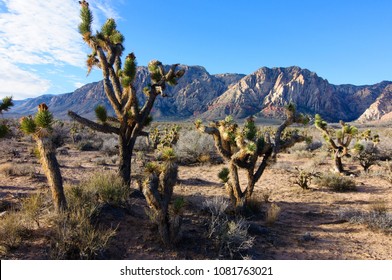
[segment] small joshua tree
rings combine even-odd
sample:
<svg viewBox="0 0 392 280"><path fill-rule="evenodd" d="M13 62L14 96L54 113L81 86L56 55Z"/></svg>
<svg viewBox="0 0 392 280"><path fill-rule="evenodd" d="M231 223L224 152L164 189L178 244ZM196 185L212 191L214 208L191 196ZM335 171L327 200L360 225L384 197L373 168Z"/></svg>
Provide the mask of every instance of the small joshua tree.
<svg viewBox="0 0 392 280"><path fill-rule="evenodd" d="M68 113L71 118L97 131L105 133L113 133L118 135L120 160L119 167L119 175L126 184L130 184L131 172L131 160L134 147L137 137L145 133L142 129L151 121L150 113L157 95L166 96L164 92L168 84L173 86L177 84L177 80L182 77L185 71L176 69L179 64L175 64L168 68L164 67L161 62L154 60L148 64L148 69L150 74L151 82L143 91L148 98L141 108L136 95L136 89L134 85L137 69L136 57L133 53L127 54L123 67L121 59L124 49L123 45L124 37L117 29L116 24L114 19L108 19L101 29L94 36L91 29L93 18L88 2L84 1L78 1L81 5L81 18L82 22L79 26L79 31L85 41L92 51L87 60L88 72L95 66L101 69L103 75L104 91L115 113L115 117L109 117L104 107L100 107L96 110L96 114L100 122L94 122L84 118L71 111Z"/></svg>
<svg viewBox="0 0 392 280"><path fill-rule="evenodd" d="M342 156L350 157L349 150L350 144L354 137L356 137L358 133L358 129L354 126L347 124L340 120L341 130L335 130L329 127L328 126L327 122L322 119L320 115L316 114L315 117L315 125L317 129L321 131L325 140L329 145L332 150L334 158L335 171L343 174L344 170L342 162Z"/></svg>
<svg viewBox="0 0 392 280"><path fill-rule="evenodd" d="M240 129L230 116L224 120L212 123L210 126L203 126L200 120L195 123L197 129L202 132L213 136L216 148L223 158L228 161L228 168L224 168L218 175L220 179L224 182L230 197L235 203L237 207L245 206L247 202L252 196L255 184L259 180L268 164L282 149L290 147L296 143L305 140L304 136L298 135L295 130L284 137L284 132L287 127L294 123L303 123L307 122L307 118L297 114L293 105L289 105L286 109L286 114L287 118L278 128L276 132L274 141L271 140L271 135L267 134L263 134L257 130L253 116L247 119L243 129ZM241 188L238 172L239 168L246 170L248 182L245 189ZM263 160L258 161L259 157Z"/></svg>
<svg viewBox="0 0 392 280"><path fill-rule="evenodd" d="M370 128L361 134L361 139L355 144L353 149L354 151L354 159L358 160L360 165L362 166L365 172L368 172L370 167L374 165L380 158L380 152L378 148L378 144L380 141L379 135L372 135Z"/></svg>
<svg viewBox="0 0 392 280"><path fill-rule="evenodd" d="M143 192L145 196L153 217L158 226L160 237L163 243L167 246L174 242L178 234L180 226L180 217L177 215L170 217L169 212L169 205L178 176L178 166L176 163L176 157L172 148L168 147L163 149L162 154L163 163L153 162L146 165L146 170L149 175L144 183Z"/></svg>
<svg viewBox="0 0 392 280"><path fill-rule="evenodd" d="M23 117L20 121L20 129L27 134L32 135L37 144L41 163L49 184L51 191L53 201L56 211L62 211L67 208L67 204L63 188L63 182L58 161L57 161L55 148L51 137L52 131L53 117L45 103L39 105L37 114L35 116Z"/></svg>
<svg viewBox="0 0 392 280"><path fill-rule="evenodd" d="M0 114L9 110L11 106L13 106L14 105L12 99L12 97L6 97L4 98L3 98L1 103L0 104ZM9 130L8 126L2 122L0 122L0 138L1 138L5 137Z"/></svg>

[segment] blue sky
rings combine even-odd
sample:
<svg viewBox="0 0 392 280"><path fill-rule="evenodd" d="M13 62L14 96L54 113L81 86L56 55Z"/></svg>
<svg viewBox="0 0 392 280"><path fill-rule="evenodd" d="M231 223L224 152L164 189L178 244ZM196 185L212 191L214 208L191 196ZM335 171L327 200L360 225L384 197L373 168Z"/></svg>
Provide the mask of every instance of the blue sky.
<svg viewBox="0 0 392 280"><path fill-rule="evenodd" d="M154 58L168 64L175 63L204 66L211 74L222 73L238 73L249 74L264 66L277 67L296 65L311 70L335 84L370 84L392 79L392 1L388 0L250 0L246 1L192 0L116 0L89 0L94 15L96 29L109 17L115 18L119 28L125 36L126 53L135 52L139 65L145 65ZM84 84L101 79L101 73L97 69L86 78L85 58L89 51L76 30L79 20L79 3L73 0L52 0L48 1L26 0L0 0L0 98L12 94L16 100L46 94L56 94L70 92Z"/></svg>

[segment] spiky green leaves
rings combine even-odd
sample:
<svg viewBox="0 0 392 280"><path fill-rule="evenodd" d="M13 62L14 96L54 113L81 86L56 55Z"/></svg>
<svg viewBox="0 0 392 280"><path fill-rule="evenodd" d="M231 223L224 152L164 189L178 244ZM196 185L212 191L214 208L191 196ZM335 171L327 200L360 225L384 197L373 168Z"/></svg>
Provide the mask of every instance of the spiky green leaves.
<svg viewBox="0 0 392 280"><path fill-rule="evenodd" d="M167 83L171 86L174 86L178 84L178 79L179 79L185 74L185 70L183 69L177 71L176 70L175 75L168 77Z"/></svg>
<svg viewBox="0 0 392 280"><path fill-rule="evenodd" d="M43 103L39 105L37 114L33 118L32 116L24 117L20 119L20 129L26 134L35 134L38 136L45 136L49 132L52 130L53 118L53 116L49 110L46 104Z"/></svg>
<svg viewBox="0 0 392 280"><path fill-rule="evenodd" d="M127 87L131 85L135 78L136 74L137 66L136 57L133 52L126 57L123 70L120 72L121 82L123 87Z"/></svg>
<svg viewBox="0 0 392 280"><path fill-rule="evenodd" d="M326 121L325 122L319 114L316 114L315 117L315 126L323 130L325 130L326 129L328 125Z"/></svg>
<svg viewBox="0 0 392 280"><path fill-rule="evenodd" d="M176 159L176 155L173 148L169 147L164 147L162 150L162 159L165 161L174 161Z"/></svg>
<svg viewBox="0 0 392 280"><path fill-rule="evenodd" d="M9 110L10 107L14 105L12 99L12 97L6 97L4 98L3 98L1 103L0 104L0 113L4 112Z"/></svg>
<svg viewBox="0 0 392 280"><path fill-rule="evenodd" d="M230 173L228 168L224 167L218 174L218 178L222 180L225 183L229 181L229 173Z"/></svg>
<svg viewBox="0 0 392 280"><path fill-rule="evenodd" d="M36 115L35 114L34 121L35 123L38 128L52 129L53 117L53 115L47 110L39 110Z"/></svg>
<svg viewBox="0 0 392 280"><path fill-rule="evenodd" d="M247 119L244 126L243 133L243 134L247 140L254 140L257 134L257 128L254 121L254 117L252 116L248 118Z"/></svg>
<svg viewBox="0 0 392 280"><path fill-rule="evenodd" d="M148 71L149 69L151 79L153 83L155 83L159 82L162 78L164 74L163 71L163 67L161 62L157 60L153 60L149 62L148 67Z"/></svg>
<svg viewBox="0 0 392 280"><path fill-rule="evenodd" d="M81 3L80 1L81 6L80 17L82 21L79 25L79 33L84 37L88 35L91 35L91 25L93 20L93 16L91 10L90 10L87 2L86 1L82 1Z"/></svg>
<svg viewBox="0 0 392 280"><path fill-rule="evenodd" d="M25 133L26 134L32 134L36 132L36 129L37 127L35 122L31 116L27 117L23 117L20 121L20 127L21 131Z"/></svg>
<svg viewBox="0 0 392 280"><path fill-rule="evenodd" d="M106 108L104 106L100 105L98 105L95 109L95 113L98 120L103 123L106 123L108 117Z"/></svg>
<svg viewBox="0 0 392 280"><path fill-rule="evenodd" d="M122 44L124 41L124 36L116 29L117 27L114 19L110 18L111 19L108 19L102 27L101 30L100 34L104 39L108 41L114 45L118 44Z"/></svg>

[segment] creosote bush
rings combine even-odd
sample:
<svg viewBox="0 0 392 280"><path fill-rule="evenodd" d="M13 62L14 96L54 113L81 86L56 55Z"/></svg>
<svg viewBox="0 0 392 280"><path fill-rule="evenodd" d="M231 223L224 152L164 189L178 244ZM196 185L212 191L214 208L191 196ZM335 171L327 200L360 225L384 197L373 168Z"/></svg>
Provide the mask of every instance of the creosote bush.
<svg viewBox="0 0 392 280"><path fill-rule="evenodd" d="M316 179L316 184L320 186L326 187L331 190L334 191L339 192L343 192L356 191L356 186L354 181L350 178L339 174L333 173L327 173L320 176L320 177Z"/></svg>

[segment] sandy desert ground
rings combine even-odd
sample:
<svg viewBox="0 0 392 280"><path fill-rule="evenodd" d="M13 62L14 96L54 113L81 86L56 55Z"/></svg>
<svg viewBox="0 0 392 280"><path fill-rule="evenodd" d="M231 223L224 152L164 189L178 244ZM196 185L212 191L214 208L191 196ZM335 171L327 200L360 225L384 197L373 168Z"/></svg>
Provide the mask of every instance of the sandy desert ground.
<svg viewBox="0 0 392 280"><path fill-rule="evenodd" d="M303 157L297 153L280 153L276 163L269 166L256 186L254 195L261 203L260 212L246 217L249 235L255 238L254 246L246 253L246 258L259 259L335 259L339 260L352 259L392 260L392 236L390 232L372 227L366 224L359 224L348 221L342 214L355 211L365 213L382 204L383 210L390 213L392 209L392 185L383 175L382 166L373 166L368 174L364 174L357 163L347 163L358 191L348 192L335 192L312 182L309 190L304 190L293 184L295 166L302 167L319 158L315 171L326 172L330 169L330 159L321 157L322 152L317 150ZM225 164L204 163L179 167L179 180L174 190L174 197L185 197L186 205L182 215L183 219L181 241L171 249L163 248L157 238L153 227L146 216L145 209L147 205L141 194L135 191L132 196L129 209L108 209L101 214L105 224L117 226L117 232L104 256L109 259L215 259L220 257L213 244L206 236L208 216L202 208L202 204L206 199L214 197L228 197L223 185L216 175ZM28 171L24 176L0 174L0 196L3 213L13 207L17 208L18 204L22 198L36 192L48 192L48 186L38 159L31 153L33 144L27 136L17 142L15 138L0 140L0 167L8 163ZM64 149L68 152L58 152L58 158L65 184L76 184L95 173L116 170L115 156L109 157L101 151L80 151L74 145L66 144ZM48 259L50 238L47 227L42 225L37 228L16 248L3 255L2 259ZM267 225L266 220L267 211L272 204L278 205L281 211L273 225Z"/></svg>

